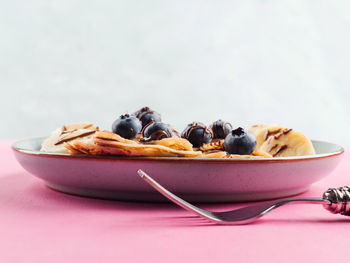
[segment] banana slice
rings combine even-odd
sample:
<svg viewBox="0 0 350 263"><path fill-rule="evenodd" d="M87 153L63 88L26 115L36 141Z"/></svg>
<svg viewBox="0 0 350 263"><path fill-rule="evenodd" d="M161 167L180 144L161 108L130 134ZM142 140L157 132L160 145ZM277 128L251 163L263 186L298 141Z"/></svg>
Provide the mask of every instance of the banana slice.
<svg viewBox="0 0 350 263"><path fill-rule="evenodd" d="M310 140L302 133L298 131L290 129L285 128L281 130L281 131L269 136L265 142L263 142L259 148L259 152L260 151L268 153L274 157L302 156L315 154L314 148Z"/></svg>
<svg viewBox="0 0 350 263"><path fill-rule="evenodd" d="M69 153L69 150L65 147L65 143L75 141L73 140L86 139L92 137L94 133L98 130L98 127L90 123L82 122L77 123L72 123L59 128L52 132L51 136L46 139L42 144L40 151L44 152L63 153Z"/></svg>
<svg viewBox="0 0 350 263"><path fill-rule="evenodd" d="M247 129L256 137L257 144L255 149L259 149L262 144L271 136L276 134L280 132L284 127L280 125L274 124L256 124L258 125L254 125Z"/></svg>

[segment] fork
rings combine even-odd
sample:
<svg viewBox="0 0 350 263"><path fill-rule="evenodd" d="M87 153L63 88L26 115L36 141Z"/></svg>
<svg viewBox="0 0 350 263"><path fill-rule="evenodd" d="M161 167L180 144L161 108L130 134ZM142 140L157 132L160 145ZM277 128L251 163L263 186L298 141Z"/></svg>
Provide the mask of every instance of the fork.
<svg viewBox="0 0 350 263"><path fill-rule="evenodd" d="M216 224L230 224L235 225L251 223L269 212L283 205L290 203L322 204L326 209L332 213L350 216L350 187L346 186L338 188L330 188L324 192L322 198L296 198L282 199L260 204L245 207L229 211L219 212L213 212L205 210L191 204L172 193L165 188L143 171L141 169L137 171L140 177L168 199L185 209L194 213Z"/></svg>

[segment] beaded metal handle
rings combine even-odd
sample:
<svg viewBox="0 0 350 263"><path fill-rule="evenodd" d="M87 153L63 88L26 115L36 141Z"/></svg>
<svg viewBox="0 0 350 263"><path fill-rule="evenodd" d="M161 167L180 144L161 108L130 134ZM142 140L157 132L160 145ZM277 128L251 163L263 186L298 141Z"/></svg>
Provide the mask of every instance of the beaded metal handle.
<svg viewBox="0 0 350 263"><path fill-rule="evenodd" d="M346 186L342 187L336 188L329 188L323 195L323 199L330 202L331 203L323 204L323 205L326 209L332 213L337 214L339 214L338 213L343 215L350 216L350 187Z"/></svg>

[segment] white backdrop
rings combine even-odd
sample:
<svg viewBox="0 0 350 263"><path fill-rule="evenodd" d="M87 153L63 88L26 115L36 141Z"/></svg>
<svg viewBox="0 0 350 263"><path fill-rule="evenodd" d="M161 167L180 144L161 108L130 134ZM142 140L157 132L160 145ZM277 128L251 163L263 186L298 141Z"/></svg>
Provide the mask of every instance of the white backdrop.
<svg viewBox="0 0 350 263"><path fill-rule="evenodd" d="M109 130L114 119L127 111L132 112L143 106L149 106L161 113L164 121L171 124L181 131L190 122L196 120L207 124L219 118L230 121L235 126L243 126L263 122L279 123L305 132L311 138L336 142L349 148L350 110L349 70L350 52L350 1L134 1L38 0L30 1L20 0L8 1L0 0L0 122L0 139L29 137L48 135L53 129L69 122L89 121Z"/></svg>

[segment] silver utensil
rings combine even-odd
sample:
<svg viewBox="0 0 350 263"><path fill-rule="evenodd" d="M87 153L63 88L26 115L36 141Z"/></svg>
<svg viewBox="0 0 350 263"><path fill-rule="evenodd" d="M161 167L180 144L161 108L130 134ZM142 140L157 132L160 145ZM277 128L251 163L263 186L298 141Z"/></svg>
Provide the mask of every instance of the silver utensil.
<svg viewBox="0 0 350 263"><path fill-rule="evenodd" d="M195 206L182 199L169 191L162 186L142 170L138 170L139 176L167 198L176 204L187 210L195 213L201 217L209 220L217 224L244 224L251 223L274 209L279 207L288 203L322 204L326 209L332 213L350 216L350 187L346 186L338 188L330 188L324 193L322 198L294 198L275 200L275 201L249 206L231 211L219 212L213 212L202 209Z"/></svg>

